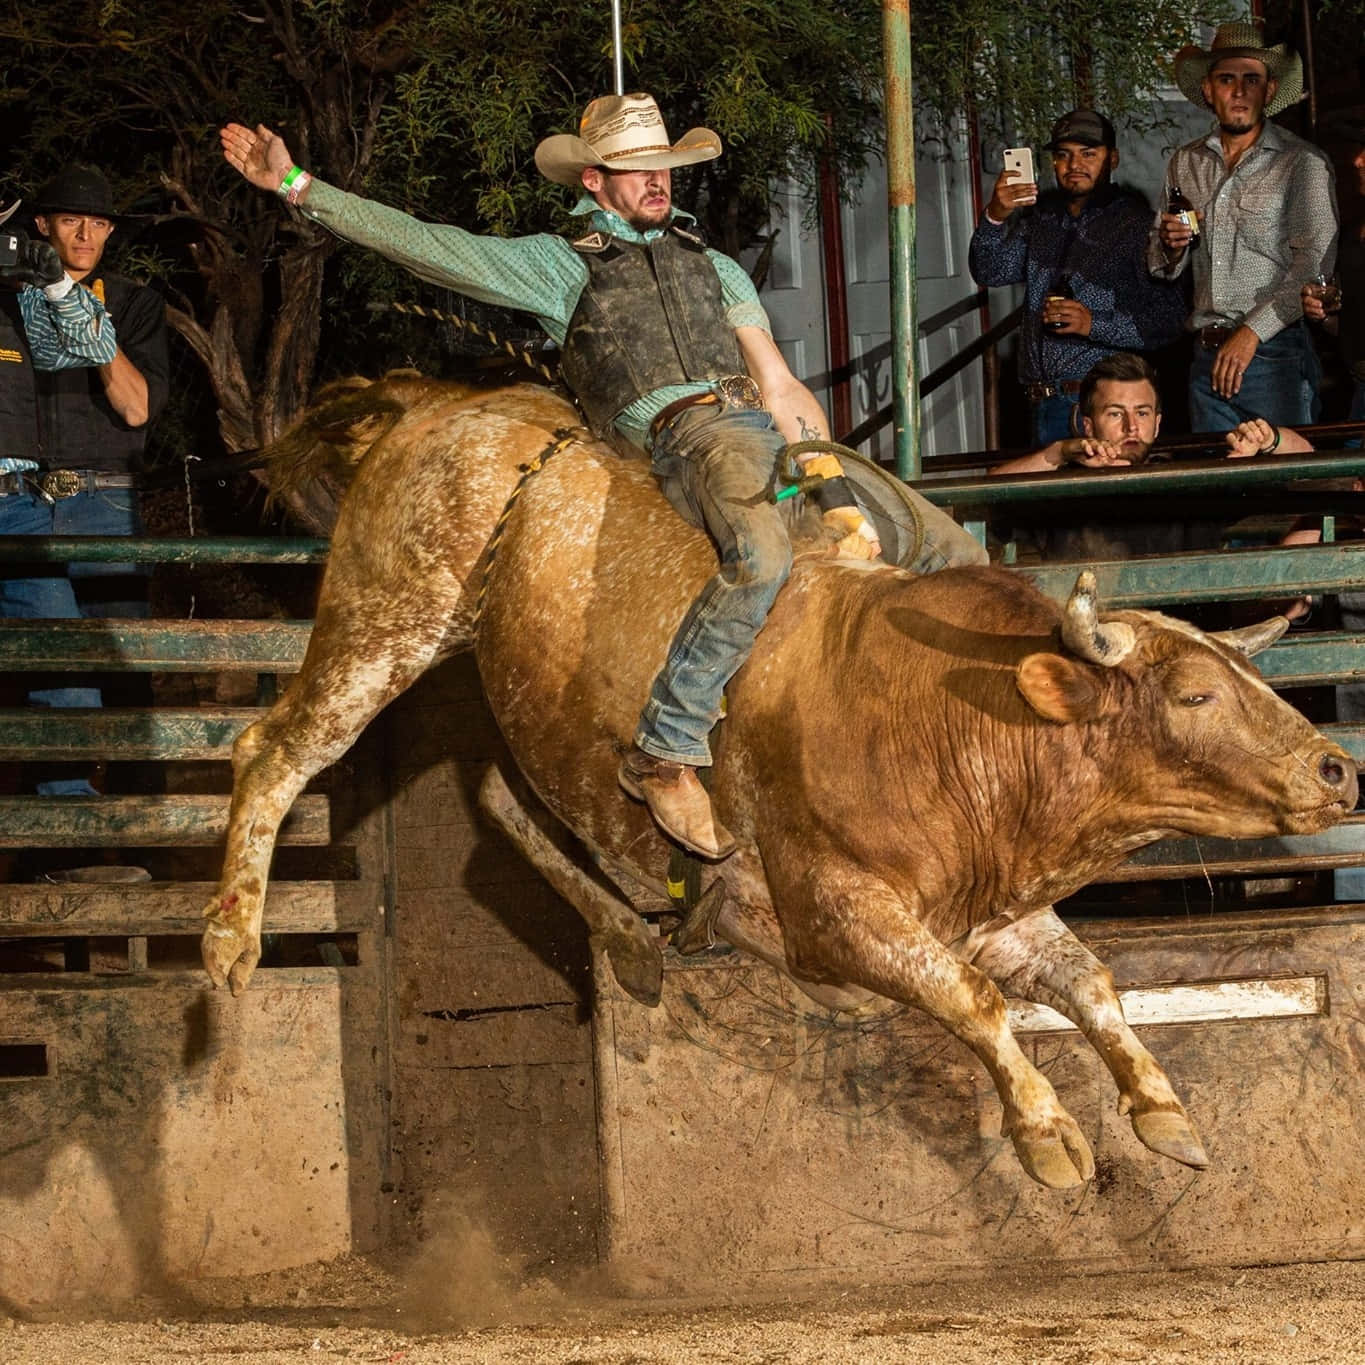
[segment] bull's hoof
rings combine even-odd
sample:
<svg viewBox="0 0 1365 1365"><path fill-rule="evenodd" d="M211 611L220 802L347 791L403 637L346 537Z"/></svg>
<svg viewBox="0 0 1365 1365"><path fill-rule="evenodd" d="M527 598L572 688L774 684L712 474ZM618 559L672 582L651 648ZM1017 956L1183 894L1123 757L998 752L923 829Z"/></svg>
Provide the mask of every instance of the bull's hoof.
<svg viewBox="0 0 1365 1365"><path fill-rule="evenodd" d="M1090 1149L1079 1127L1069 1116L1064 1113L1054 1123L1031 1134L1022 1133L1017 1129L1010 1135L1018 1158L1027 1174L1036 1181L1051 1189L1069 1189L1093 1179L1094 1163Z"/></svg>
<svg viewBox="0 0 1365 1365"><path fill-rule="evenodd" d="M625 992L640 1003L652 1008L660 1003L662 993L663 965L662 952L657 940L649 935L641 922L639 935L623 932L609 932L591 935L592 947L605 951L617 982Z"/></svg>
<svg viewBox="0 0 1365 1365"><path fill-rule="evenodd" d="M716 943L716 924L725 899L725 883L717 877L697 901L683 922L672 934L670 944L680 955L693 955L714 947Z"/></svg>
<svg viewBox="0 0 1365 1365"><path fill-rule="evenodd" d="M205 969L215 987L227 984L234 997L240 996L246 989L260 956L259 943L234 928L211 922L201 939L201 954Z"/></svg>
<svg viewBox="0 0 1365 1365"><path fill-rule="evenodd" d="M1209 1159L1199 1138L1183 1112L1165 1110L1133 1114L1131 1120L1134 1131L1140 1141L1152 1151L1194 1168L1203 1169L1209 1165Z"/></svg>

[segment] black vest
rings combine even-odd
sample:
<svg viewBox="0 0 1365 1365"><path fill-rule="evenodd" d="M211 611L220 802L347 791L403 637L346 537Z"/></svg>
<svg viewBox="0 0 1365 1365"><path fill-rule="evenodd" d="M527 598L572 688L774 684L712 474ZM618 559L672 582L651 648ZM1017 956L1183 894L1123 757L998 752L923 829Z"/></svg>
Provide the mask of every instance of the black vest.
<svg viewBox="0 0 1365 1365"><path fill-rule="evenodd" d="M137 466L146 440L147 427L129 428L109 402L97 367L81 366L53 372L37 372L36 379L44 431L44 466L90 469L106 472L126 472ZM144 286L110 272L97 272L104 283L104 304L117 333L121 327L132 299ZM120 346L128 350L121 336Z"/></svg>
<svg viewBox="0 0 1365 1365"><path fill-rule="evenodd" d="M651 243L637 245L596 231L572 243L588 266L589 278L570 320L561 358L562 376L580 402L594 431L605 436L619 413L631 403L663 387L711 380L724 375L746 373L734 331L726 318L720 281L699 238L675 225Z"/></svg>
<svg viewBox="0 0 1365 1365"><path fill-rule="evenodd" d="M34 371L17 292L0 289L0 456L40 460L42 451L42 438L36 394Z"/></svg>

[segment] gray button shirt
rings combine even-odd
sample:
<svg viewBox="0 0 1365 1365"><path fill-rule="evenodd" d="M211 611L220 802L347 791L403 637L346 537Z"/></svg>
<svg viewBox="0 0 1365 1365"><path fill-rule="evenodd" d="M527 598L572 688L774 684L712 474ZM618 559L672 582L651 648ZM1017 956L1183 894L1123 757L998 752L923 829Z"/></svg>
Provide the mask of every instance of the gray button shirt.
<svg viewBox="0 0 1365 1365"><path fill-rule="evenodd" d="M1148 262L1152 274L1174 280L1193 259L1193 310L1186 324L1191 331L1215 323L1247 324L1263 342L1301 318L1300 287L1318 273L1331 271L1335 263L1338 223L1332 164L1322 150L1271 122L1230 172L1226 169L1218 129L1177 149L1168 165L1163 205L1174 183L1201 214L1199 246L1168 263L1154 225L1149 237Z"/></svg>

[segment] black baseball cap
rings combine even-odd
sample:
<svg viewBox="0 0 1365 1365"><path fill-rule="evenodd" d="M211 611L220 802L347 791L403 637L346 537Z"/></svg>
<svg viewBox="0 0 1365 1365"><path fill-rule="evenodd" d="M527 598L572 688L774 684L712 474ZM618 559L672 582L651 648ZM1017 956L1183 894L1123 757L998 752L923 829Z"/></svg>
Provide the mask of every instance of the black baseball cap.
<svg viewBox="0 0 1365 1365"><path fill-rule="evenodd" d="M1116 139L1114 127L1106 117L1093 110L1077 109L1064 114L1053 126L1050 139L1045 145L1045 150L1056 151L1062 142L1072 142L1092 147L1116 148Z"/></svg>

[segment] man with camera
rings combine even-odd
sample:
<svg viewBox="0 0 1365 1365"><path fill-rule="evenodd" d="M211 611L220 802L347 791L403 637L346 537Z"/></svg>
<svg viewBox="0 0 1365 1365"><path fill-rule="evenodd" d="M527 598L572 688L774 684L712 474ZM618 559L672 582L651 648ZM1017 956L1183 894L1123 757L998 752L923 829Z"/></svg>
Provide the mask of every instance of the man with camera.
<svg viewBox="0 0 1365 1365"><path fill-rule="evenodd" d="M108 180L94 167L70 166L43 186L32 206L38 239L20 247L31 267L16 278L21 290L0 294L0 390L0 453L12 459L0 478L0 535L130 535L140 530L133 473L143 450L147 425L165 403L169 382L164 306L154 291L99 268L106 243L119 221ZM64 572L0 580L0 617L50 619L146 614L142 590L133 564L70 564ZM102 704L97 686L42 688L28 693L31 704L58 707L93 707ZM54 778L37 784L40 795L87 795L95 793L87 776Z"/></svg>

